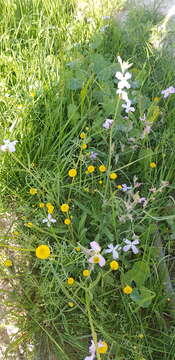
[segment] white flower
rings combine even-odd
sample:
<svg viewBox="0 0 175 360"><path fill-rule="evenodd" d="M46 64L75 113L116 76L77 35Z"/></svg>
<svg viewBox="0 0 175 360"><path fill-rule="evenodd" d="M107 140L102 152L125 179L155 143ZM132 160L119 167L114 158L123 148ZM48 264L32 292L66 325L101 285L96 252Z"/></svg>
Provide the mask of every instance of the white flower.
<svg viewBox="0 0 175 360"><path fill-rule="evenodd" d="M16 143L19 141L15 141L17 140L11 142L7 139L8 140L3 140L4 144L5 145L1 145L0 148L1 150L5 152L6 151L11 152L15 152L16 148L15 150Z"/></svg>
<svg viewBox="0 0 175 360"><path fill-rule="evenodd" d="M84 360L93 360L95 358L96 354L96 349L95 344L93 340L91 340L91 345L89 347L89 352L91 355L84 358Z"/></svg>
<svg viewBox="0 0 175 360"><path fill-rule="evenodd" d="M119 56L118 55L117 59L120 64L122 72L123 73L133 65L132 62L130 65L128 62L122 61L121 57Z"/></svg>
<svg viewBox="0 0 175 360"><path fill-rule="evenodd" d="M119 245L113 246L113 244L109 244L108 247L109 248L104 251L106 253L112 253L113 259L117 259L119 258L119 254L118 251L121 250L121 246Z"/></svg>
<svg viewBox="0 0 175 360"><path fill-rule="evenodd" d="M122 188L121 191L126 192L132 189L133 188L126 185L127 184L122 184Z"/></svg>
<svg viewBox="0 0 175 360"><path fill-rule="evenodd" d="M110 119L106 119L102 126L104 127L102 128L109 129L110 129L114 120Z"/></svg>
<svg viewBox="0 0 175 360"><path fill-rule="evenodd" d="M94 241L90 243L91 249L89 250L89 254L93 254L92 255L89 259L88 261L91 263L95 264L99 264L100 267L104 266L106 262L105 258L100 254L101 248L99 244L96 242Z"/></svg>
<svg viewBox="0 0 175 360"><path fill-rule="evenodd" d="M136 111L135 110L135 108L131 106L131 100L127 99L129 100L125 103L127 104L122 104L122 107L125 108L125 112L127 113Z"/></svg>
<svg viewBox="0 0 175 360"><path fill-rule="evenodd" d="M126 252L130 250L131 249L134 254L137 254L139 251L135 245L139 244L139 239L137 238L136 237L134 241L127 240L129 239L124 239L124 241L127 245L126 244L123 248L123 251Z"/></svg>
<svg viewBox="0 0 175 360"><path fill-rule="evenodd" d="M55 223L56 221L56 219L52 218L51 214L48 214L48 217L43 219L42 222L43 223L47 223L47 226L50 227L51 225L51 223Z"/></svg>
<svg viewBox="0 0 175 360"><path fill-rule="evenodd" d="M128 72L125 74L120 73L122 72L117 72L115 75L115 77L119 80L118 84L118 88L121 89L125 88L129 89L131 87L128 81L126 80L128 80L133 76Z"/></svg>
<svg viewBox="0 0 175 360"><path fill-rule="evenodd" d="M122 100L126 101L126 103L129 99L128 100L128 96L127 92L121 89L118 89L116 92Z"/></svg>
<svg viewBox="0 0 175 360"><path fill-rule="evenodd" d="M175 88L172 86L170 86L170 87L162 91L161 90L161 94L165 95L164 96L164 98L166 98L171 94L175 93Z"/></svg>

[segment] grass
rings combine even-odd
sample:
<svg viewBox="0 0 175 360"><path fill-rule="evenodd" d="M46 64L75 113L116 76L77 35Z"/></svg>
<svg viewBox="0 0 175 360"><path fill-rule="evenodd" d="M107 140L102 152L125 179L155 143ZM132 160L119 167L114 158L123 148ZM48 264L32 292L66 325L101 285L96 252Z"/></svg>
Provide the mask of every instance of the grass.
<svg viewBox="0 0 175 360"><path fill-rule="evenodd" d="M1 0L2 16L0 25L1 33L0 83L1 91L0 131L2 144L4 139L17 140L16 151L11 153L1 151L0 182L2 212L9 211L16 216L12 228L3 235L0 244L3 250L1 261L2 277L9 280L15 290L8 302L9 310L16 316L20 330L5 354L22 344L27 359L81 360L88 355L91 338L96 343L101 339L109 345L105 355L97 351L97 359L120 360L170 360L174 358L174 293L173 289L174 227L174 132L175 126L174 93L164 100L161 91L173 85L175 73L174 58L166 45L161 49L154 49L150 38L161 18L157 14L141 8L131 10L124 24L112 18L106 20L102 16L111 15L115 2L91 2L38 0L5 2ZM120 55L123 60L133 64L128 71L132 74L131 87L128 92L135 110L127 115L122 107L123 101L115 94L119 84L114 74L122 69L116 57ZM104 253L109 244L125 246L124 239L134 240L133 235L139 239L139 254L119 250L119 269L113 272L110 267L113 255ZM105 266L90 265L87 250L93 240L99 243L106 261ZM52 254L43 260L37 257L35 251L41 245L47 245ZM41 221L48 216L49 203L53 204L49 211L56 222L49 227ZM109 118L114 121L108 130L103 127L105 120ZM68 175L69 169L77 169L77 175L73 178ZM61 212L61 204L69 204L69 212ZM133 293L127 295L122 290L129 285ZM12 260L12 267L3 266L6 259ZM125 192L121 190L122 183L132 188ZM90 276L83 277L83 269L90 270ZM95 166L95 172L88 173L88 166ZM117 174L116 180L110 179L110 172ZM26 344L35 344L32 353ZM91 159L92 151L97 153L96 159ZM99 171L100 164L106 167L104 172ZM73 277L74 283L69 285L67 279ZM69 226L64 223L65 219L69 219ZM171 286L167 277L170 273ZM146 121L140 120L146 114Z"/></svg>

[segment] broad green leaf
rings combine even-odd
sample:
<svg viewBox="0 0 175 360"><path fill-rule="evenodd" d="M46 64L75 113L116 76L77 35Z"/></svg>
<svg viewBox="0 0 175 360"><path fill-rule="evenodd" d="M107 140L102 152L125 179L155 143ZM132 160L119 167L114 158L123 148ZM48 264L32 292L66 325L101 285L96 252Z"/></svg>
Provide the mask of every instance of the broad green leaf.
<svg viewBox="0 0 175 360"><path fill-rule="evenodd" d="M155 296L156 294L148 289L144 287L142 287L138 289L134 289L130 296L133 301L138 305L141 307L147 307L151 304L152 300Z"/></svg>
<svg viewBox="0 0 175 360"><path fill-rule="evenodd" d="M149 277L150 271L149 265L142 261L139 261L135 263L132 269L125 273L121 275L121 280L123 284L124 285L129 284L127 285L131 285L132 281L135 281L137 287L139 287L143 285L146 280Z"/></svg>

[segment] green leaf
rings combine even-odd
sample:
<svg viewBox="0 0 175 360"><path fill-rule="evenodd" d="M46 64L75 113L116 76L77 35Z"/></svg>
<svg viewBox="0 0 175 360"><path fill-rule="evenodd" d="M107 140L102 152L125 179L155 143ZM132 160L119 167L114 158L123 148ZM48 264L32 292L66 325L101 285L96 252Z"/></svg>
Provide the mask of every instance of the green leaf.
<svg viewBox="0 0 175 360"><path fill-rule="evenodd" d="M138 289L134 289L130 296L133 301L138 305L145 308L149 306L151 304L152 300L155 296L156 295L155 292L151 291L148 289L144 287L142 287Z"/></svg>
<svg viewBox="0 0 175 360"><path fill-rule="evenodd" d="M143 261L139 261L135 263L132 269L125 273L121 275L121 280L124 286L128 284L129 285L131 285L132 281L136 281L135 282L137 286L138 287L142 286L150 274L150 269L148 265Z"/></svg>

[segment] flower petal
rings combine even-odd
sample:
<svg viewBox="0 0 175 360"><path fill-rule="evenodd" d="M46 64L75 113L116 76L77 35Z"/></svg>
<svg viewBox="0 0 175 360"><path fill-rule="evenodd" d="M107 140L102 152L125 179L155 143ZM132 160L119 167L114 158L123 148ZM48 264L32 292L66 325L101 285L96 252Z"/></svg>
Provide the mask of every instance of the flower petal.
<svg viewBox="0 0 175 360"><path fill-rule="evenodd" d="M95 241L91 242L90 241L90 245L93 251L94 250L96 252L100 252L101 248L99 244Z"/></svg>
<svg viewBox="0 0 175 360"><path fill-rule="evenodd" d="M124 242L127 244L131 245L132 243L130 240L126 239L124 239Z"/></svg>
<svg viewBox="0 0 175 360"><path fill-rule="evenodd" d="M123 251L126 252L130 250L131 246L132 245L127 245L123 247Z"/></svg>
<svg viewBox="0 0 175 360"><path fill-rule="evenodd" d="M104 266L106 262L105 258L101 255L98 255L100 259L99 263L100 267L103 267Z"/></svg>
<svg viewBox="0 0 175 360"><path fill-rule="evenodd" d="M131 248L134 254L137 254L139 251L135 245L132 245Z"/></svg>
<svg viewBox="0 0 175 360"><path fill-rule="evenodd" d="M116 72L115 77L120 80L123 80L124 77L122 73L120 72Z"/></svg>

